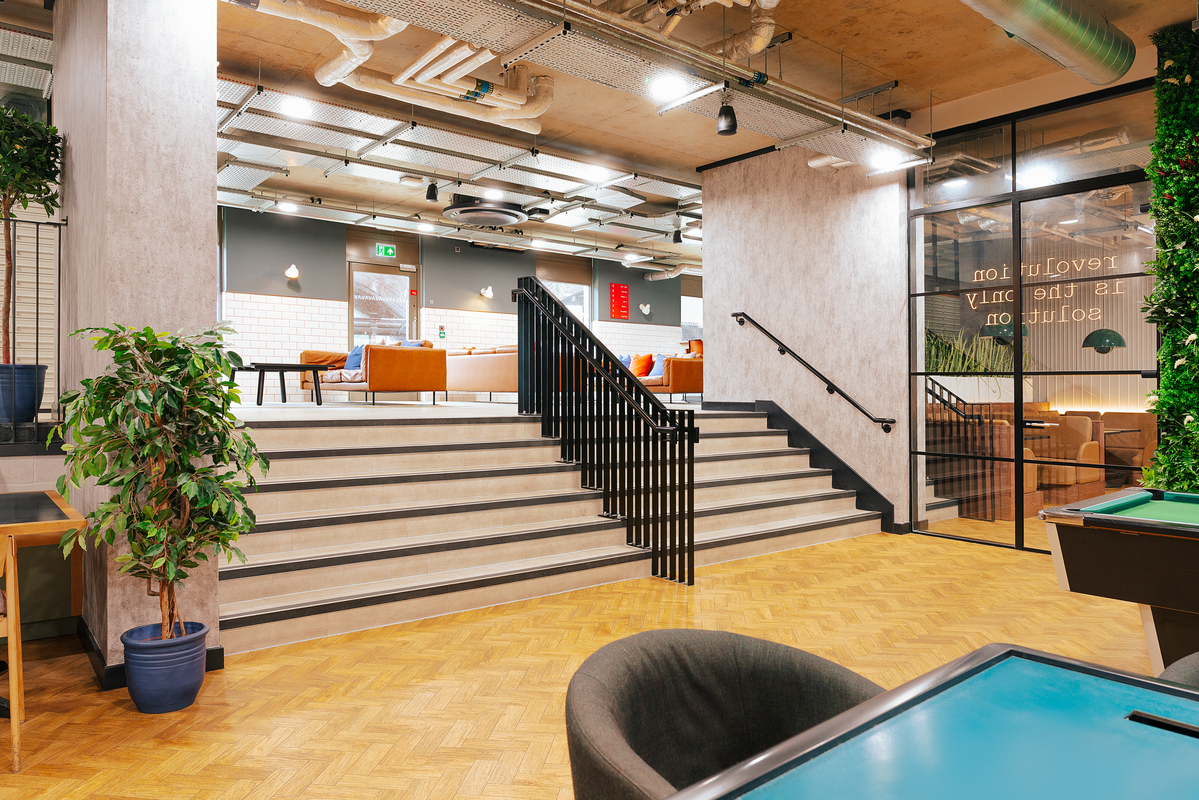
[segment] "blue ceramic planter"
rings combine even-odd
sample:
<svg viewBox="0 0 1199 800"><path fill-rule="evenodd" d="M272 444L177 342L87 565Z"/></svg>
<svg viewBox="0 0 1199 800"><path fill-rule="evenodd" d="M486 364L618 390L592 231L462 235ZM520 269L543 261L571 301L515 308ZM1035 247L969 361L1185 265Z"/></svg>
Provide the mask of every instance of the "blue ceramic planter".
<svg viewBox="0 0 1199 800"><path fill-rule="evenodd" d="M28 423L34 421L41 403L44 390L47 365L21 364L0 364L0 423L6 424L17 423Z"/></svg>
<svg viewBox="0 0 1199 800"><path fill-rule="evenodd" d="M148 714L166 713L188 707L193 703L203 683L205 670L207 625L199 622L183 622L184 635L165 640L160 638L161 624L140 626L122 633L121 641L124 646L125 669L129 693L139 711Z"/></svg>

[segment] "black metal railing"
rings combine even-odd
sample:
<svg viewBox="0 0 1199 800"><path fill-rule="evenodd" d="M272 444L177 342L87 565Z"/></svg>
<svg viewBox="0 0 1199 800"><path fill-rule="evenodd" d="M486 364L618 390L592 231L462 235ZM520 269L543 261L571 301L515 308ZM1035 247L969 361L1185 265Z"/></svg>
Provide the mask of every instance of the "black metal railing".
<svg viewBox="0 0 1199 800"><path fill-rule="evenodd" d="M933 378L925 376L925 393L930 399L926 416L925 444L928 474L937 496L957 500L960 504L960 517L993 521L1011 504L1011 465L987 460L1011 448L1013 430L1007 425L1005 430L996 427L992 404L967 401Z"/></svg>
<svg viewBox="0 0 1199 800"><path fill-rule="evenodd" d="M521 278L511 296L518 306L519 382L519 413L541 415L542 436L561 438L561 460L582 465L582 487L602 490L604 515L625 520L627 544L651 550L652 574L690 585L694 583L694 456L698 435L693 411L669 409L634 376L536 277Z"/></svg>
<svg viewBox="0 0 1199 800"><path fill-rule="evenodd" d="M774 343L781 355L789 355L807 369L824 384L828 393L839 395L875 424L880 424L884 432L889 433L897 420L890 418L885 418L874 416L843 390L835 384L745 312L735 312L730 315L736 319L738 324L743 326L748 322Z"/></svg>
<svg viewBox="0 0 1199 800"><path fill-rule="evenodd" d="M46 438L61 420L61 410L56 402L61 390L59 325L61 306L59 290L61 279L61 231L66 222L42 221L0 217L14 257L14 274L0 280L0 292L5 292L11 301L8 311L9 338L0 367L0 455L21 455L46 451Z"/></svg>

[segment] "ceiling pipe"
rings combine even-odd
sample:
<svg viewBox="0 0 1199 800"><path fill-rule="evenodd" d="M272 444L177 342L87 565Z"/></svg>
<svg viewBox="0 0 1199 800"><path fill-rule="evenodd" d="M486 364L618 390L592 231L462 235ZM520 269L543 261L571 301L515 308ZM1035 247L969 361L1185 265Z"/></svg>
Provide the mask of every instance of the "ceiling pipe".
<svg viewBox="0 0 1199 800"><path fill-rule="evenodd" d="M643 279L647 281L661 281L675 278L681 275L685 268L685 264L680 264L666 270L654 272L647 272L643 275Z"/></svg>
<svg viewBox="0 0 1199 800"><path fill-rule="evenodd" d="M961 0L968 6L1001 27L1009 36L1040 55L1096 85L1108 85L1123 77L1131 67L1135 56L1135 45L1129 37L1082 0Z"/></svg>
<svg viewBox="0 0 1199 800"><path fill-rule="evenodd" d="M754 0L751 6L751 22L749 28L723 40L718 41L706 46L705 51L718 56L723 56L731 61L741 61L764 50L773 39L775 27L775 17L774 10L781 0Z"/></svg>
<svg viewBox="0 0 1199 800"><path fill-rule="evenodd" d="M807 163L810 168L827 173L834 173L840 170L854 165L853 162L846 161L836 156L824 155L817 155L809 159Z"/></svg>

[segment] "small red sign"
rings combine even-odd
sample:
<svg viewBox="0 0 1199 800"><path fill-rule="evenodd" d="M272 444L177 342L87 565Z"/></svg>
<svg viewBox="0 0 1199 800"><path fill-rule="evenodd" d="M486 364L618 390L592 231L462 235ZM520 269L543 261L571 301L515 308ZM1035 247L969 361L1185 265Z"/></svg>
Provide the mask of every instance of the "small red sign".
<svg viewBox="0 0 1199 800"><path fill-rule="evenodd" d="M624 284L610 283L610 317L613 319L629 319L629 286Z"/></svg>
<svg viewBox="0 0 1199 800"><path fill-rule="evenodd" d="M410 292L411 296L417 296L418 292L417 290L413 289Z"/></svg>

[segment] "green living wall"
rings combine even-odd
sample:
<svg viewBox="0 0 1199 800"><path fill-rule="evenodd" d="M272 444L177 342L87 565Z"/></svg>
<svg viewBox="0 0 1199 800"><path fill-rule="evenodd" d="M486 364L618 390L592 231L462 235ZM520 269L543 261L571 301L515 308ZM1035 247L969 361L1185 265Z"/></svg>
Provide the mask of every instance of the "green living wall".
<svg viewBox="0 0 1199 800"><path fill-rule="evenodd" d="M1161 343L1158 355L1160 379L1159 391L1149 399L1158 416L1159 441L1155 462L1145 473L1145 485L1178 491L1199 492L1199 36L1186 24L1164 29L1151 37L1158 50L1156 140L1149 172L1155 191L1151 210L1156 222L1158 254L1151 267L1156 283L1144 309L1148 321L1157 324Z"/></svg>

